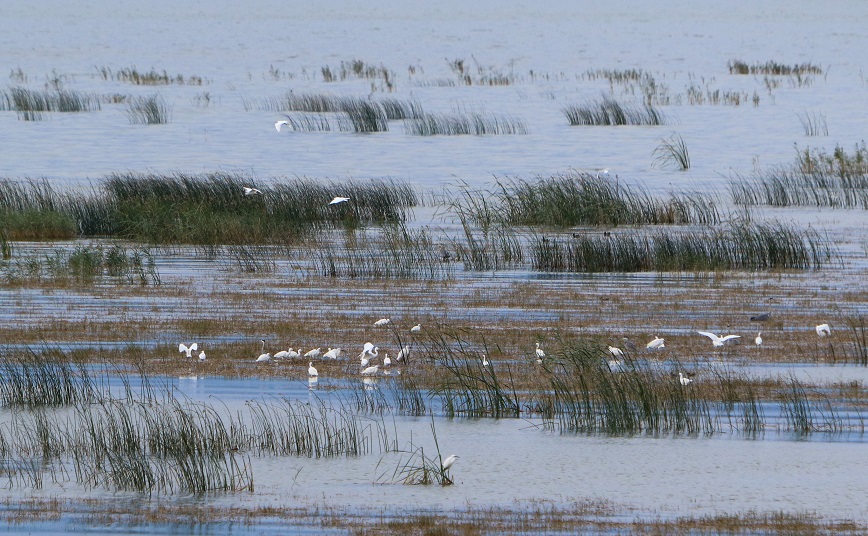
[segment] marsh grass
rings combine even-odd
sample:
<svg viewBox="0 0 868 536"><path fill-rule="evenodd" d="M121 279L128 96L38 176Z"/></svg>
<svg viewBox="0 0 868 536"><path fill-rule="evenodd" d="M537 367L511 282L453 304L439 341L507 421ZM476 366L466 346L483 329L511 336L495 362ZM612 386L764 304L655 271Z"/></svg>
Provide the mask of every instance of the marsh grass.
<svg viewBox="0 0 868 536"><path fill-rule="evenodd" d="M164 99L158 93L150 96L136 97L129 100L126 107L125 112L131 124L166 124L170 121L171 113L171 109Z"/></svg>
<svg viewBox="0 0 868 536"><path fill-rule="evenodd" d="M20 354L4 351L0 363L0 404L4 407L23 407L30 408L63 406L91 402L96 396L96 386L85 367L75 366L65 354L57 350L47 350L39 353L31 352Z"/></svg>
<svg viewBox="0 0 868 536"><path fill-rule="evenodd" d="M289 91L283 96L242 101L246 110L254 109L279 112L301 112L286 117L294 131L341 131L363 133L383 132L388 131L389 112L398 114L405 113L413 113L418 104L391 99L384 100L388 106L374 100L348 96L339 96L328 94L299 94ZM334 114L333 118L326 114Z"/></svg>
<svg viewBox="0 0 868 536"><path fill-rule="evenodd" d="M407 134L421 136L448 135L499 135L528 134L527 124L523 120L507 115L499 114L466 113L468 114L423 114L419 116L409 118L404 120L404 130Z"/></svg>
<svg viewBox="0 0 868 536"><path fill-rule="evenodd" d="M664 115L651 105L637 106L631 106L622 104L605 96L602 101L594 102L583 105L577 105L573 104L565 106L562 111L572 126L583 125L661 125L665 123Z"/></svg>
<svg viewBox="0 0 868 536"><path fill-rule="evenodd" d="M389 480L393 482L399 482L405 485L427 485L436 484L442 486L453 485L453 480L448 469L443 468L443 459L437 438L434 422L432 415L431 427L436 453L433 457L426 456L424 447L411 444L411 451L403 453L409 455L406 459L402 457L398 462ZM378 477L378 482L384 482L387 472Z"/></svg>
<svg viewBox="0 0 868 536"><path fill-rule="evenodd" d="M466 270L474 271L503 269L516 266L523 261L523 253L520 239L516 232L501 220L497 212L497 207L492 205L485 196L466 187L461 189L461 194L448 201L448 211L459 218L463 232L463 239L452 238L452 249L457 252L458 259L462 262Z"/></svg>
<svg viewBox="0 0 868 536"><path fill-rule="evenodd" d="M820 75L824 74L824 69L809 62L798 64L787 65L774 61L768 61L764 63L756 63L750 64L741 60L729 60L728 65L729 73L741 75L756 74L779 75L786 76L815 74Z"/></svg>
<svg viewBox="0 0 868 536"><path fill-rule="evenodd" d="M777 270L792 269L805 270L818 269L834 260L832 245L811 228L804 231L778 223L758 224L733 222L720 229L713 228L669 231L613 233L606 235L578 235L571 240L539 236L532 244L533 267L538 270L561 272L618 272L663 271Z"/></svg>
<svg viewBox="0 0 868 536"><path fill-rule="evenodd" d="M59 86L51 89L40 90L33 90L18 86L19 87L10 87L8 91L0 92L0 110L13 110L17 112L19 119L30 121L43 120L46 112L56 112L67 113L97 111L101 109L100 99L96 95L70 90L66 90Z"/></svg>
<svg viewBox="0 0 868 536"><path fill-rule="evenodd" d="M177 84L178 85L202 85L207 82L200 76L192 75L185 77L180 74L174 75L170 75L164 70L160 72L153 68L149 71L139 71L135 66L121 69L115 71L108 67L104 66L97 69L97 73L104 80L118 81L135 85L146 86L153 86Z"/></svg>
<svg viewBox="0 0 868 536"><path fill-rule="evenodd" d="M648 193L602 176L572 171L535 181L515 180L498 182L498 190L486 196L494 201L482 203L475 199L462 205L462 211L483 216L486 209L492 218L499 217L508 225L565 227L584 225L607 226L647 224L676 224L691 223L714 224L720 220L714 201L700 194L689 194L673 195L667 202L652 198Z"/></svg>
<svg viewBox="0 0 868 536"><path fill-rule="evenodd" d="M23 257L0 269L3 278L8 284L35 281L60 283L71 282L78 284L93 284L109 282L148 285L158 285L162 282L153 257L148 248L136 247L130 249L116 244L106 248L101 245L93 246L80 244L71 249L54 248L51 252L41 256Z"/></svg>
<svg viewBox="0 0 868 536"><path fill-rule="evenodd" d="M654 166L661 167L671 166L681 171L685 171L690 168L690 162L689 155L686 144L681 136L674 132L670 137L661 139L659 144L652 153Z"/></svg>
<svg viewBox="0 0 868 536"><path fill-rule="evenodd" d="M802 113L797 114L802 127L804 131L805 136L828 136L829 134L825 115L820 112L815 111L809 112L807 110Z"/></svg>
<svg viewBox="0 0 868 536"><path fill-rule="evenodd" d="M734 203L746 205L795 206L815 206L837 208L857 208L868 209L868 150L864 142L856 145L852 153L848 153L842 146L836 146L831 155L822 149L811 149L797 150L795 162L789 165L776 166L750 177L737 177L730 181L730 189Z"/></svg>

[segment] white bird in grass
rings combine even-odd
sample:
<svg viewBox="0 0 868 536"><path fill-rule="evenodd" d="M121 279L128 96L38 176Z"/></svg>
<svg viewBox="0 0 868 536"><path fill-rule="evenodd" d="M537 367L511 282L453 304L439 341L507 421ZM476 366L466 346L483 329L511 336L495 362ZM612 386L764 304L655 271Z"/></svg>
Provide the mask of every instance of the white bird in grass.
<svg viewBox="0 0 868 536"><path fill-rule="evenodd" d="M309 358L315 358L319 356L320 354L320 348L316 348L311 350L304 354L304 357Z"/></svg>
<svg viewBox="0 0 868 536"><path fill-rule="evenodd" d="M411 328L410 331L412 333L419 333L421 330L421 324L417 324Z"/></svg>
<svg viewBox="0 0 868 536"><path fill-rule="evenodd" d="M292 352L292 348L291 347L287 350L283 350L278 352L273 355L273 358L278 359L283 359L289 357L291 352Z"/></svg>
<svg viewBox="0 0 868 536"><path fill-rule="evenodd" d="M274 125L277 131L277 132L281 132L281 128L284 126L291 126L291 125L290 121L286 120L280 120L276 122L275 121Z"/></svg>
<svg viewBox="0 0 868 536"><path fill-rule="evenodd" d="M318 377L318 373L317 369L313 366L312 362L309 362L309 364L308 373L309 377Z"/></svg>
<svg viewBox="0 0 868 536"><path fill-rule="evenodd" d="M185 353L185 357L190 358L192 357L192 352L198 349L197 343L193 342L190 346L186 346L185 344L181 343L179 345L179 352Z"/></svg>
<svg viewBox="0 0 868 536"><path fill-rule="evenodd" d="M351 199L347 197L345 197L335 196L332 201L329 202L329 205L339 204L342 203L347 202Z"/></svg>
<svg viewBox="0 0 868 536"><path fill-rule="evenodd" d="M679 372L679 379L681 386L685 386L692 382L693 380Z"/></svg>
<svg viewBox="0 0 868 536"><path fill-rule="evenodd" d="M361 366L366 367L369 363L369 359L365 356L365 352L362 353L360 361L361 361ZM368 354L372 359L377 357L379 348L378 347L374 347L372 351L368 352Z"/></svg>
<svg viewBox="0 0 868 536"><path fill-rule="evenodd" d="M622 357L624 356L623 351L619 348L611 346L608 346L608 350L614 358L615 357Z"/></svg>
<svg viewBox="0 0 868 536"><path fill-rule="evenodd" d="M490 363L489 362L485 354L482 354L482 363L483 367L488 367Z"/></svg>
<svg viewBox="0 0 868 536"><path fill-rule="evenodd" d="M323 356L323 358L337 359L341 353L341 349L337 348L333 349L329 347L329 349Z"/></svg>
<svg viewBox="0 0 868 536"><path fill-rule="evenodd" d="M201 351L198 356L199 361L202 362L206 360L206 355L204 351Z"/></svg>
<svg viewBox="0 0 868 536"><path fill-rule="evenodd" d="M718 347L723 346L727 341L737 339L741 337L740 335L727 335L723 337L720 337L713 333L709 332L697 331L698 334L708 337L711 339L714 347Z"/></svg>
<svg viewBox="0 0 868 536"><path fill-rule="evenodd" d="M391 366L391 360L388 355L388 353L386 353L384 358L383 361L383 365L384 367L388 367Z"/></svg>
<svg viewBox="0 0 868 536"><path fill-rule="evenodd" d="M442 463L442 469L445 471L449 470L453 465L455 461L460 457L454 454L446 458Z"/></svg>
<svg viewBox="0 0 868 536"><path fill-rule="evenodd" d="M258 189L250 187L244 186L243 188L245 196L260 195L262 194L262 191Z"/></svg>
<svg viewBox="0 0 868 536"><path fill-rule="evenodd" d="M661 348L665 348L664 339L660 338L655 335L655 338L646 345L646 350L656 350Z"/></svg>
<svg viewBox="0 0 868 536"><path fill-rule="evenodd" d="M361 354L359 354L359 358L361 358L367 354L368 354L372 353L375 347L372 343L368 342L367 342L365 343L364 344L363 349Z"/></svg>
<svg viewBox="0 0 868 536"><path fill-rule="evenodd" d="M763 341L762 336L761 338L761 333L760 331L754 341L757 346L758 346L762 345Z"/></svg>
<svg viewBox="0 0 868 536"><path fill-rule="evenodd" d="M540 343L536 341L536 350L535 350L537 358L537 364L542 364L542 360L546 355L544 351L540 348Z"/></svg>
<svg viewBox="0 0 868 536"><path fill-rule="evenodd" d="M264 350L265 345L265 341L263 338L261 341L262 348L261 346L261 351L262 353L257 357L256 362L264 362L269 361L272 357L270 353L265 353Z"/></svg>
<svg viewBox="0 0 868 536"><path fill-rule="evenodd" d="M825 323L816 326L815 329L819 337L831 336L831 331L829 323Z"/></svg>
<svg viewBox="0 0 868 536"><path fill-rule="evenodd" d="M403 360L407 357L408 357L411 350L411 349L410 345L405 345L399 352L396 357L396 361L399 362Z"/></svg>
<svg viewBox="0 0 868 536"><path fill-rule="evenodd" d="M361 371L361 375L368 376L375 375L379 369L379 365L375 365L368 367Z"/></svg>
<svg viewBox="0 0 868 536"><path fill-rule="evenodd" d="M289 351L287 358L294 359L296 358L301 357L301 348L300 348L296 351L290 348Z"/></svg>
<svg viewBox="0 0 868 536"><path fill-rule="evenodd" d="M379 327L387 325L390 321L390 319L388 318L383 318L381 319L376 321L374 324L375 327Z"/></svg>

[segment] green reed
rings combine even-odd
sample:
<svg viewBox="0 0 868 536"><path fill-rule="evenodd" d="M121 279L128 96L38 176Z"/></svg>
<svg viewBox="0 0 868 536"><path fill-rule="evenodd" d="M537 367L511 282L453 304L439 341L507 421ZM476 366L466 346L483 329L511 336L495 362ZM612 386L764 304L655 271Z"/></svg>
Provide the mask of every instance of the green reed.
<svg viewBox="0 0 868 536"><path fill-rule="evenodd" d="M456 114L425 114L404 120L404 129L407 134L421 136L448 135L497 135L528 134L528 129L525 121L508 115L474 113Z"/></svg>
<svg viewBox="0 0 868 536"><path fill-rule="evenodd" d="M17 112L19 118L27 121L42 120L45 112L56 112L67 113L97 111L101 109L100 99L96 95L84 93L72 90L66 90L59 87L42 90L33 90L17 86L11 88L7 91L0 92L0 110L13 110Z"/></svg>
<svg viewBox="0 0 868 536"><path fill-rule="evenodd" d="M784 75L783 76L797 75L816 74L820 75L824 74L824 70L820 67L809 62L789 65L780 63L775 61L769 61L762 63L758 62L751 64L741 60L729 60L728 65L729 73L742 75L755 74Z"/></svg>
<svg viewBox="0 0 868 536"><path fill-rule="evenodd" d="M126 107L125 112L131 124L167 124L170 120L171 114L171 110L167 102L158 94L148 96L136 97L129 100Z"/></svg>
<svg viewBox="0 0 868 536"><path fill-rule="evenodd" d="M562 111L572 126L583 125L650 125L655 126L665 124L665 119L662 113L651 105L637 106L625 105L607 97L601 101L580 105L571 104L564 107Z"/></svg>

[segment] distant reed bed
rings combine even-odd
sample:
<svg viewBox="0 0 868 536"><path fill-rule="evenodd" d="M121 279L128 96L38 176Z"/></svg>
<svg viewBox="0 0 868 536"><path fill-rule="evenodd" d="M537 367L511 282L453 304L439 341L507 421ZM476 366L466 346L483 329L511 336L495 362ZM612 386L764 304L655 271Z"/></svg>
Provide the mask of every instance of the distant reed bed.
<svg viewBox="0 0 868 536"><path fill-rule="evenodd" d="M158 71L152 67L149 71L139 71L135 66L114 70L106 66L97 68L98 75L104 80L111 81L117 81L136 85L151 86L177 84L178 85L198 85L200 86L208 82L203 77L194 75L184 76L180 74L174 75L169 75L166 70Z"/></svg>
<svg viewBox="0 0 868 536"><path fill-rule="evenodd" d="M863 141L850 152L837 145L831 154L822 149L806 149L799 151L793 164L774 167L749 177L737 177L730 181L730 189L734 203L746 205L797 206L811 206L841 208L857 208L868 209L868 149Z"/></svg>
<svg viewBox="0 0 868 536"><path fill-rule="evenodd" d="M35 121L44 119L46 112L57 112L66 113L96 111L101 109L100 98L96 95L70 90L66 90L59 87L53 89L33 90L18 86L9 88L9 90L0 92L0 111L15 111L20 119L27 121Z"/></svg>
<svg viewBox="0 0 868 536"><path fill-rule="evenodd" d="M662 113L650 105L635 106L625 105L607 97L601 101L580 105L573 104L565 106L562 111L567 118L570 125L661 125L665 123L665 119Z"/></svg>
<svg viewBox="0 0 868 536"><path fill-rule="evenodd" d="M740 223L736 222L718 229L708 228L670 231L613 233L606 235L576 235L573 239L537 237L532 245L533 268L543 271L564 272L629 272L652 271L688 271L818 269L834 260L832 245L813 229L801 230L779 223Z"/></svg>
<svg viewBox="0 0 868 536"><path fill-rule="evenodd" d="M809 62L789 65L773 61L750 63L740 60L729 60L727 64L730 74L748 75L753 74L782 75L784 76L814 74L815 75L821 75L825 72L822 67L813 64Z"/></svg>
<svg viewBox="0 0 868 536"><path fill-rule="evenodd" d="M299 131L342 131L366 133L388 131L388 121L421 115L421 107L417 102L394 99L383 99L375 100L356 97L325 94L296 93L289 91L283 95L242 101L246 110L256 109L265 111L284 112L301 112L287 115L291 129Z"/></svg>
<svg viewBox="0 0 868 536"><path fill-rule="evenodd" d="M255 179L237 174L228 173L184 174L160 174L128 172L108 175L89 193L58 193L44 181L0 182L0 222L10 238L28 236L35 239L62 236L107 236L147 241L152 243L233 244L285 243L318 229L340 227L356 227L366 224L406 220L410 210L418 201L415 191L407 184L389 180L323 182L300 178L282 181L260 187L261 194L244 195L244 187L255 186ZM336 195L350 197L350 202L334 205L328 203ZM43 222L44 233L36 232L30 218Z"/></svg>

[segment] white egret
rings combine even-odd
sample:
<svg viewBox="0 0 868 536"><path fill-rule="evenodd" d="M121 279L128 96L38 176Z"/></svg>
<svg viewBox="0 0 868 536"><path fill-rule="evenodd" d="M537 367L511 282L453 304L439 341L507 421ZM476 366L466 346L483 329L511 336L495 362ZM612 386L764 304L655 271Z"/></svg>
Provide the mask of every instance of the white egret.
<svg viewBox="0 0 868 536"><path fill-rule="evenodd" d="M199 361L201 362L206 360L206 355L204 351L204 350L200 352L198 356Z"/></svg>
<svg viewBox="0 0 868 536"><path fill-rule="evenodd" d="M410 331L412 333L419 333L421 330L421 324L417 324L411 328Z"/></svg>
<svg viewBox="0 0 868 536"><path fill-rule="evenodd" d="M374 375L376 374L379 368L379 365L374 365L369 367L368 367L361 371L361 375L369 376Z"/></svg>
<svg viewBox="0 0 868 536"><path fill-rule="evenodd" d="M391 360L389 357L388 353L386 353L384 358L383 361L383 365L384 367L388 367L391 366Z"/></svg>
<svg viewBox="0 0 868 536"><path fill-rule="evenodd" d="M364 351L361 358L361 366L366 367L369 363L369 359L365 356ZM374 347L372 351L368 352L368 355L370 355L372 359L377 357L379 348L378 347Z"/></svg>
<svg viewBox="0 0 868 536"><path fill-rule="evenodd" d="M535 350L537 358L537 364L542 364L542 360L546 355L544 351L540 348L540 343L536 341L536 350Z"/></svg>
<svg viewBox="0 0 868 536"><path fill-rule="evenodd" d="M819 337L831 336L831 331L829 323L825 323L816 326L815 329Z"/></svg>
<svg viewBox="0 0 868 536"><path fill-rule="evenodd" d="M361 358L368 354L372 353L375 347L372 343L368 342L364 343L364 344L362 353L358 357Z"/></svg>
<svg viewBox="0 0 868 536"><path fill-rule="evenodd" d="M714 347L719 347L724 345L727 341L736 339L742 337L739 335L727 335L723 337L720 337L713 333L701 331L697 331L697 333L710 338L712 341Z"/></svg>
<svg viewBox="0 0 868 536"><path fill-rule="evenodd" d="M309 364L308 373L309 377L318 377L318 373L317 369L313 366L312 362L309 362Z"/></svg>
<svg viewBox="0 0 868 536"><path fill-rule="evenodd" d="M646 345L646 350L657 350L661 348L665 348L664 339L659 337L655 335L655 338Z"/></svg>
<svg viewBox="0 0 868 536"><path fill-rule="evenodd" d="M488 367L490 363L489 362L485 354L482 354L482 364L484 367Z"/></svg>
<svg viewBox="0 0 868 536"><path fill-rule="evenodd" d="M330 346L329 349L323 356L323 358L337 359L341 353L341 349L340 348L336 348L332 349Z"/></svg>
<svg viewBox="0 0 868 536"><path fill-rule="evenodd" d="M273 355L273 358L278 359L283 359L289 357L292 350L291 346L288 350L283 350L278 352Z"/></svg>
<svg viewBox="0 0 868 536"><path fill-rule="evenodd" d="M320 354L321 348L316 348L311 350L304 354L304 357L309 358L315 358L319 356Z"/></svg>
<svg viewBox="0 0 868 536"><path fill-rule="evenodd" d="M679 374L679 379L680 383L683 387L687 385L693 381L692 379L686 376L684 376L680 371Z"/></svg>
<svg viewBox="0 0 868 536"><path fill-rule="evenodd" d="M390 321L390 319L388 318L383 318L381 319L376 321L374 324L375 327L379 327L387 325Z"/></svg>
<svg viewBox="0 0 868 536"><path fill-rule="evenodd" d="M611 346L608 346L608 350L614 358L615 357L622 357L624 356L623 351L619 348Z"/></svg>
<svg viewBox="0 0 868 536"><path fill-rule="evenodd" d="M442 463L442 469L445 471L450 469L458 458L460 457L454 454L446 458Z"/></svg>
<svg viewBox="0 0 868 536"><path fill-rule="evenodd" d="M186 346L185 344L181 343L179 345L179 352L185 353L185 357L190 358L192 357L192 352L198 349L197 343L193 342L190 346Z"/></svg>
<svg viewBox="0 0 868 536"><path fill-rule="evenodd" d="M347 197L345 197L335 196L332 201L329 202L329 205L339 204L342 203L347 202L351 199Z"/></svg>
<svg viewBox="0 0 868 536"><path fill-rule="evenodd" d="M408 357L411 350L410 345L405 345L399 352L396 357L396 361L399 362L403 360L407 357Z"/></svg>
<svg viewBox="0 0 868 536"><path fill-rule="evenodd" d="M762 336L761 338L761 333L760 331L754 341L757 346L758 346L762 345L763 341Z"/></svg>
<svg viewBox="0 0 868 536"><path fill-rule="evenodd" d="M360 363L362 367L364 367L368 366L370 361L369 360L368 358L363 356L362 358L361 356Z"/></svg>
<svg viewBox="0 0 868 536"><path fill-rule="evenodd" d="M292 126L289 120L280 120L276 122L275 121L274 125L277 131L277 132L281 132L281 128L284 126Z"/></svg>
<svg viewBox="0 0 868 536"><path fill-rule="evenodd" d="M245 196L260 195L262 194L262 191L258 189L251 187L243 186L244 194Z"/></svg>
<svg viewBox="0 0 868 536"><path fill-rule="evenodd" d="M291 359L293 359L297 358L301 356L301 348L299 348L297 352L291 348L290 347L289 352L287 357Z"/></svg>

